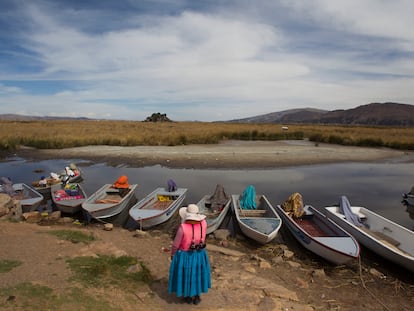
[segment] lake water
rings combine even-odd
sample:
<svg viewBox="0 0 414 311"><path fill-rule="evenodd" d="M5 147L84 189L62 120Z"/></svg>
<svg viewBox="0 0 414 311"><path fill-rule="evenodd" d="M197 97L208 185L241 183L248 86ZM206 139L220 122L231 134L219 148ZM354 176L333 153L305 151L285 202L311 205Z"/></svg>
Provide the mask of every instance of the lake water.
<svg viewBox="0 0 414 311"><path fill-rule="evenodd" d="M260 170L196 169L177 169L155 166L138 168L125 166L112 167L104 163L95 163L78 159L35 161L29 161L19 158L9 158L0 163L0 176L8 176L16 183L22 182L31 185L32 181L39 179L42 174L46 176L53 172L59 172L71 162L76 163L83 172L84 179L82 183L86 193L90 195L107 182L111 184L121 175L127 175L130 183L138 183L136 198L140 199L157 187L166 186L168 179L173 179L179 187L188 188L188 194L184 204L196 203L203 195L213 193L217 184L223 184L227 194L241 194L247 185L251 184L256 188L256 192L267 196L272 204L280 204L294 192L298 192L302 194L305 204L310 204L317 208L337 203L340 195L346 195L352 204L364 206L410 229L414 228L414 221L409 216L401 202L403 192L409 191L414 184L414 163L348 163L299 166Z"/></svg>

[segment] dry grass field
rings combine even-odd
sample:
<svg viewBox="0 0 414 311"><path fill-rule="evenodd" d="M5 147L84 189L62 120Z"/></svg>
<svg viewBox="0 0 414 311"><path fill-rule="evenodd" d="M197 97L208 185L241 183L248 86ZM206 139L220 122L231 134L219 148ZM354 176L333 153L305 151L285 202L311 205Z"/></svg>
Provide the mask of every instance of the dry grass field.
<svg viewBox="0 0 414 311"><path fill-rule="evenodd" d="M394 127L335 126L329 125L289 125L288 130L281 124L244 124L197 122L157 122L89 120L61 120L59 121L0 121L0 150L17 150L21 145L42 149L57 149L93 145L130 146L169 146L199 144L213 144L225 140L300 140L306 138L316 143L320 142L347 145L375 147L388 147L397 149L414 150L414 128Z"/></svg>

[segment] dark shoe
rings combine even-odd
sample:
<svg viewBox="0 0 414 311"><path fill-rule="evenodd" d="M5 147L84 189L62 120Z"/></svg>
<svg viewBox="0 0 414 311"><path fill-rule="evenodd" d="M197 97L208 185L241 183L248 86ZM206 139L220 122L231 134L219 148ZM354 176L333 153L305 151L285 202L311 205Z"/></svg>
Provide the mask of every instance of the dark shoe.
<svg viewBox="0 0 414 311"><path fill-rule="evenodd" d="M188 304L191 304L192 302L192 298L190 297L184 297L184 301Z"/></svg>
<svg viewBox="0 0 414 311"><path fill-rule="evenodd" d="M193 304L198 305L200 302L201 301L200 296L195 296L193 300Z"/></svg>

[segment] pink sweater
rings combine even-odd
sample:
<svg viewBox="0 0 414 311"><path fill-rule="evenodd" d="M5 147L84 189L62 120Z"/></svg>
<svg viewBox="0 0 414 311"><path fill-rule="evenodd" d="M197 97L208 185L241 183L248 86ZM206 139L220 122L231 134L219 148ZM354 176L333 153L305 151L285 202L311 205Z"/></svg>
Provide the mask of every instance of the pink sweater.
<svg viewBox="0 0 414 311"><path fill-rule="evenodd" d="M192 228L192 224L186 222L182 223L179 227L172 245L171 254L173 257L177 250L189 251L192 240L196 244L200 243L201 241L205 242L207 226L206 220L203 220L199 223L194 223L194 239L193 237ZM201 227L202 229L202 235L201 232Z"/></svg>

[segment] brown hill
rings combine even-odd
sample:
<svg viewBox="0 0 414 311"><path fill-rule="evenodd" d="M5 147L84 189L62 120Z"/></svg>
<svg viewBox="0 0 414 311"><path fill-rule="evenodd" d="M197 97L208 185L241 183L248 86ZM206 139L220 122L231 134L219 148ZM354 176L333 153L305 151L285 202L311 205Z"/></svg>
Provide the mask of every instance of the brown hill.
<svg viewBox="0 0 414 311"><path fill-rule="evenodd" d="M293 109L245 118L226 121L233 123L266 123L289 124L327 124L350 125L390 126L406 126L410 127L414 126L414 105L388 102L384 103L373 103L346 110L336 110L330 111L311 108L297 109ZM87 118L55 117L45 116L41 117L11 114L0 114L0 120L26 121L39 120L90 120ZM146 121L154 121L149 117ZM166 116L158 113L161 117Z"/></svg>
<svg viewBox="0 0 414 311"><path fill-rule="evenodd" d="M232 120L228 122L241 123L257 123L312 124L333 124L356 125L389 126L414 126L414 105L386 102L388 103L373 103L346 110L336 110L332 111L320 110L310 108L300 109L295 109L261 115L242 119Z"/></svg>
<svg viewBox="0 0 414 311"><path fill-rule="evenodd" d="M0 120L13 121L25 121L46 120L89 120L89 118L83 117L64 117L44 116L33 116L14 114L0 114Z"/></svg>
<svg viewBox="0 0 414 311"><path fill-rule="evenodd" d="M319 122L329 124L341 124L364 125L398 126L414 126L414 105L401 104L395 103L374 103L366 105L360 106L356 108L347 110L336 110L325 114L320 118Z"/></svg>

